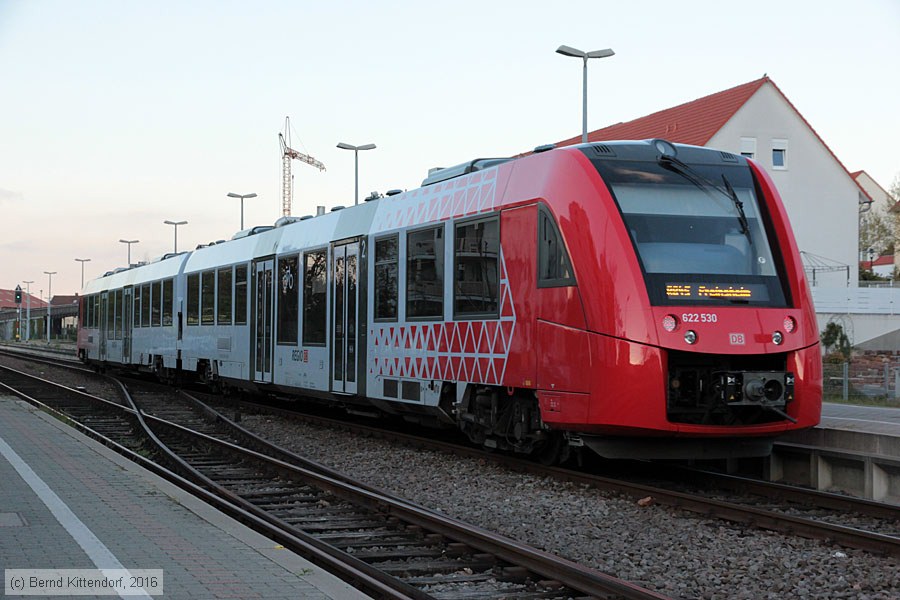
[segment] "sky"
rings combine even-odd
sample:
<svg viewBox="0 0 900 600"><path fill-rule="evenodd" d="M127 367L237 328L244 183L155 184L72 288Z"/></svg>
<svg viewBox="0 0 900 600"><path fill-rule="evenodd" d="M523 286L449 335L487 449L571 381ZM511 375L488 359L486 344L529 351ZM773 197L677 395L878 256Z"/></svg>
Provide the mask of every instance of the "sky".
<svg viewBox="0 0 900 600"><path fill-rule="evenodd" d="M244 202L245 225L272 224L281 214L282 163L278 137L290 115L292 146L326 164L326 172L295 161L293 215L315 213L315 207L354 204L354 156L336 143L378 145L359 154L359 195L418 187L430 167L455 165L474 158L513 155L581 133L582 61L554 53L562 43L585 51L612 48L616 56L589 61L588 129L632 119L769 75L850 171L864 169L887 189L900 171L900 0L816 1L538 1L373 2L235 1L0 0L0 289L32 279L31 293L47 295L51 277L53 295L79 292L83 257L85 281L127 263L127 248L119 239L133 240L131 261L151 260L173 249L174 229L163 221L189 221L177 230L179 250L231 237L240 227L240 201L226 196L228 192L259 195Z"/></svg>

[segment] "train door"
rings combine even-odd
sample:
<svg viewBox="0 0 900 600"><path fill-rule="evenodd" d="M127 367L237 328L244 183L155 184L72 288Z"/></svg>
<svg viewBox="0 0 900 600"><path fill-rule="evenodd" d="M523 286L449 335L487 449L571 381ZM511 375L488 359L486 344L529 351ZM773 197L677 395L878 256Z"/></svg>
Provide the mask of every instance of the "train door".
<svg viewBox="0 0 900 600"><path fill-rule="evenodd" d="M274 266L274 257L255 261L252 268L255 293L253 297L252 316L253 329L251 350L255 381L265 383L272 383L273 379L272 365L273 359L274 278L273 274Z"/></svg>
<svg viewBox="0 0 900 600"><path fill-rule="evenodd" d="M101 293L99 323L99 360L104 361L107 359L107 339L111 323L109 307L109 293L105 291Z"/></svg>
<svg viewBox="0 0 900 600"><path fill-rule="evenodd" d="M118 309L123 311L122 326L123 353L122 362L128 365L131 361L132 337L133 311L134 302L133 301L133 287L125 287L123 295L123 306Z"/></svg>
<svg viewBox="0 0 900 600"><path fill-rule="evenodd" d="M334 246L332 250L332 296L333 300L332 323L332 391L340 393L357 394L357 385L359 336L358 316L359 296L358 284L359 280L359 242L353 242Z"/></svg>

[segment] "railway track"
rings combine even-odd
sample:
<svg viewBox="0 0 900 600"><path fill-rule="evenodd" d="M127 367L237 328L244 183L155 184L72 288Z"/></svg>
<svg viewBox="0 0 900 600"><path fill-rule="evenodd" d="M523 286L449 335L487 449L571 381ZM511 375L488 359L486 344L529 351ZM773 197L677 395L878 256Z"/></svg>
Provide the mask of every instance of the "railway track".
<svg viewBox="0 0 900 600"><path fill-rule="evenodd" d="M269 412L371 437L378 437L419 448L436 450L498 463L517 471L584 485L682 509L705 516L793 535L823 540L878 553L900 555L900 507L854 497L710 472L650 463L618 463L616 476L604 476L571 468L549 467L511 456L486 452L463 445L341 420L321 417L243 401L241 410L246 414L256 411ZM610 471L609 463L599 468ZM223 408L228 405L219 401L218 405Z"/></svg>
<svg viewBox="0 0 900 600"><path fill-rule="evenodd" d="M295 465L303 460L258 439L251 444L290 459L290 463L240 444L253 436L183 394L177 402L171 389L167 398L157 390L139 392L132 409L2 367L0 380L21 396L82 421L108 419L109 425L86 429L96 436L109 434L108 443L137 445L146 455L148 439L155 444L151 454L178 472L170 478L191 482L195 491L245 522L253 523L271 536L376 597L401 598L662 598L666 596L497 536L362 485L356 485L310 468ZM180 419L181 424L140 411L144 409Z"/></svg>

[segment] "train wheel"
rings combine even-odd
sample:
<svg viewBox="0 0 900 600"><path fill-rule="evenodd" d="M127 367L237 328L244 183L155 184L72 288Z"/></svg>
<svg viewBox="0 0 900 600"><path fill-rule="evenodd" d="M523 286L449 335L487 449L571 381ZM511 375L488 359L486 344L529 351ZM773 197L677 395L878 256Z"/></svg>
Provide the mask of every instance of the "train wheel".
<svg viewBox="0 0 900 600"><path fill-rule="evenodd" d="M551 433L546 441L536 448L532 455L537 461L544 465L560 464L568 460L570 453L570 448L564 437L558 433Z"/></svg>

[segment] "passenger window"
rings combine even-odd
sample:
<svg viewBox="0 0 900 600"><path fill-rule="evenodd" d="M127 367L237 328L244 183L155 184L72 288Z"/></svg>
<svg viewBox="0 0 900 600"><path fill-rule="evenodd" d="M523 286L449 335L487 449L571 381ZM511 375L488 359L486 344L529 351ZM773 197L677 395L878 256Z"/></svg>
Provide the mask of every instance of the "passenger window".
<svg viewBox="0 0 900 600"><path fill-rule="evenodd" d="M151 307L151 326L155 327L159 327L161 323L161 282L158 281L151 284L151 295L150 299Z"/></svg>
<svg viewBox="0 0 900 600"><path fill-rule="evenodd" d="M303 345L325 345L327 328L327 280L326 276L327 256L327 250L305 253L304 258L305 267L304 271L303 324Z"/></svg>
<svg viewBox="0 0 900 600"><path fill-rule="evenodd" d="M173 280L169 279L162 282L162 326L169 326L173 325L173 309L174 301Z"/></svg>
<svg viewBox="0 0 900 600"><path fill-rule="evenodd" d="M299 316L299 295L300 281L298 267L299 255L278 258L278 279L275 283L278 287L278 306L277 343L282 344L296 345L298 340Z"/></svg>
<svg viewBox="0 0 900 600"><path fill-rule="evenodd" d="M398 279L399 267L398 263L399 257L399 235L393 236L375 240L375 266L374 270L375 286L375 320L380 321L396 321L398 317L398 292L399 283Z"/></svg>
<svg viewBox="0 0 900 600"><path fill-rule="evenodd" d="M493 219L457 224L455 232L454 307L456 316L479 316L496 317L499 313L499 219Z"/></svg>
<svg viewBox="0 0 900 600"><path fill-rule="evenodd" d="M570 260L560 234L552 217L546 210L542 209L538 213L538 283L539 287L553 287L570 286L576 284L572 271Z"/></svg>
<svg viewBox="0 0 900 600"><path fill-rule="evenodd" d="M223 268L218 270L217 281L217 323L220 325L230 325L232 322L232 267Z"/></svg>
<svg viewBox="0 0 900 600"><path fill-rule="evenodd" d="M99 294L94 296L93 300L94 304L93 321L93 327L99 329L100 325L100 314L101 316L100 306L101 298Z"/></svg>
<svg viewBox="0 0 900 600"><path fill-rule="evenodd" d="M123 294L121 289L114 291L114 332L113 339L121 339L122 335L123 298Z"/></svg>
<svg viewBox="0 0 900 600"><path fill-rule="evenodd" d="M200 296L199 291L199 273L188 275L187 280L186 301L187 311L187 325L191 326L199 324L199 302Z"/></svg>
<svg viewBox="0 0 900 600"><path fill-rule="evenodd" d="M237 325L245 325L247 322L247 265L237 265L235 269L234 298L234 323Z"/></svg>
<svg viewBox="0 0 900 600"><path fill-rule="evenodd" d="M201 324L206 325L211 325L215 323L215 271L206 271L201 274Z"/></svg>
<svg viewBox="0 0 900 600"><path fill-rule="evenodd" d="M406 315L407 319L439 319L443 317L443 289L444 263L443 226L409 233L407 237L407 288Z"/></svg>
<svg viewBox="0 0 900 600"><path fill-rule="evenodd" d="M151 301L150 284L146 284L141 287L141 296L142 300L141 309L141 327L150 327L150 315Z"/></svg>

